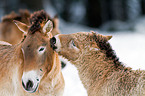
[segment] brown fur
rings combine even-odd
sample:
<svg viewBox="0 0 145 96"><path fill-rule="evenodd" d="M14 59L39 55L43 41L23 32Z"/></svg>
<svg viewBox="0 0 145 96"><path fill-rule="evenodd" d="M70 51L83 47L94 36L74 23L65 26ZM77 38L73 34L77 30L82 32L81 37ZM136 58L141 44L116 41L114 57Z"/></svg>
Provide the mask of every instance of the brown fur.
<svg viewBox="0 0 145 96"><path fill-rule="evenodd" d="M20 43L20 42L23 38L23 34L17 27L14 23L13 20L16 20L24 23L28 25L29 25L33 24L31 23L34 22L37 16L35 13L36 16L31 16L35 14L30 14L28 10L21 10L20 9L19 14L17 14L14 12L11 13L7 15L2 18L2 22L0 24L0 39L1 41L5 41L11 43L13 45ZM51 19L49 15L48 14L44 16L47 16L43 18L46 18L44 19L51 20L53 21L53 25L54 27L52 31L52 34L53 36L60 33L58 26L58 24L59 22L57 17L55 17L52 19ZM40 17L37 18L41 19ZM34 29L36 30L35 27ZM29 19L30 17L30 21Z"/></svg>
<svg viewBox="0 0 145 96"><path fill-rule="evenodd" d="M59 55L61 55L67 59L73 64L76 66L79 72L79 75L82 82L87 91L88 95L89 96L145 96L145 71L137 70L136 71L126 67L121 63L115 54L108 41L110 38L110 36L105 36L98 34L86 32L77 32L79 33L69 34L61 34L54 37L59 40L56 40L56 44L53 43L53 46L51 43L52 48L54 45L56 48L55 50L57 51ZM76 45L77 49L71 46ZM72 43L72 39L74 43L73 45ZM59 41L60 40L60 43L58 43Z"/></svg>
<svg viewBox="0 0 145 96"><path fill-rule="evenodd" d="M10 46L11 45L4 45L0 44L0 89L1 91L0 92L1 96L62 96L63 94L64 84L64 80L61 71L61 67L60 62L58 56L58 54L53 51L51 47L50 49L50 42L49 44L50 37L52 37L51 33L47 34L49 35L42 33L44 32L40 31L36 30L32 35L31 32L28 32L26 37L24 41L19 44ZM37 91L33 93L29 93L25 91L22 87L22 77L23 73L29 71L33 70L37 70L40 71L40 69L41 69L43 77L41 80ZM38 55L37 50L39 46L46 46L46 50L44 54L40 55ZM36 24L34 23L32 26L33 26ZM41 24L41 22L38 23Z"/></svg>
<svg viewBox="0 0 145 96"><path fill-rule="evenodd" d="M17 44L20 42L23 37L23 34L17 27L14 23L13 20L17 20L22 22L28 25L30 24L29 21L30 14L28 10L21 10L20 9L19 14L14 13L16 12L11 12L11 13L7 15L2 18L2 22L0 24L0 40L8 42L12 44L12 45Z"/></svg>

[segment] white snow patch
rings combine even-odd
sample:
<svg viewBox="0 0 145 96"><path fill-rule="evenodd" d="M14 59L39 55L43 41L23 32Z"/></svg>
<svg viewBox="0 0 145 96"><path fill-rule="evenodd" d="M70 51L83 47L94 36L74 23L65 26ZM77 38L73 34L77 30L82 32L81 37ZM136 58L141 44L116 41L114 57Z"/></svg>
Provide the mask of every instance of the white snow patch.
<svg viewBox="0 0 145 96"><path fill-rule="evenodd" d="M65 86L64 95L62 96L87 96L87 92L82 83L79 77L77 68L73 65L68 62L66 66L62 71L64 78L65 82Z"/></svg>

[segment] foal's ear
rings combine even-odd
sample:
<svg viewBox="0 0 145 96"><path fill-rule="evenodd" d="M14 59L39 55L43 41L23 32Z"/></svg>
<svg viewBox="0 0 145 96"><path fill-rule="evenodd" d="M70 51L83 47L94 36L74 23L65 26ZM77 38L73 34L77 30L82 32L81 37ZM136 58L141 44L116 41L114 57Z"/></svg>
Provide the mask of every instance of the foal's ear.
<svg viewBox="0 0 145 96"><path fill-rule="evenodd" d="M44 34L46 34L52 31L53 27L53 25L51 21L49 20L48 20L45 25L44 25L42 30Z"/></svg>
<svg viewBox="0 0 145 96"><path fill-rule="evenodd" d="M109 40L113 37L111 36L106 36L104 37L108 39L106 40Z"/></svg>
<svg viewBox="0 0 145 96"><path fill-rule="evenodd" d="M29 31L29 26L28 26L25 24L19 21L15 20L13 20L13 21L19 29L20 30L25 34L23 35L27 35L28 29Z"/></svg>
<svg viewBox="0 0 145 96"><path fill-rule="evenodd" d="M97 34L97 35L100 35L99 36L107 39L107 41L111 39L113 37L111 36L105 36L100 34ZM95 32L93 31L91 31L94 37L95 35L96 37L96 34Z"/></svg>

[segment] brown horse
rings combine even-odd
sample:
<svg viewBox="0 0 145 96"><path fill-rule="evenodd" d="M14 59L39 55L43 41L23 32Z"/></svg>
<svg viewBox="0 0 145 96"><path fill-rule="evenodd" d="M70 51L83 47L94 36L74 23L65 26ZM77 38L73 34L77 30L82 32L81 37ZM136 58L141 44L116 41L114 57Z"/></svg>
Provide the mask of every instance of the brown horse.
<svg viewBox="0 0 145 96"><path fill-rule="evenodd" d="M61 55L65 58L69 60L70 62L76 66L79 72L79 76L83 84L87 91L88 95L89 96L145 96L145 71L137 70L133 70L130 68L125 67L119 60L111 47L109 42L108 41L113 36L104 36L100 34L93 33L87 32L77 32L79 33L67 34L60 34L55 36L50 40L52 48Z"/></svg>
<svg viewBox="0 0 145 96"><path fill-rule="evenodd" d="M20 9L19 14L14 13L16 12L11 12L11 13L7 15L2 18L2 22L0 24L0 39L1 41L5 41L11 43L12 45L20 43L21 39L23 38L23 34L17 27L14 23L13 20L17 20L22 22L28 25L30 25L29 21L30 15L29 11L27 10L21 10Z"/></svg>
<svg viewBox="0 0 145 96"><path fill-rule="evenodd" d="M52 36L51 32L52 28L53 25L51 21L48 21L48 19L47 14L43 11L39 11L37 12L36 12L31 16L32 24L30 27L23 23L16 21L15 22L19 29L27 34L26 38L24 38L20 44L14 45L10 45L6 44L4 45L0 44L0 92L1 96L62 96L64 87L64 80L61 71L61 67L60 62L58 56L58 54L54 52L50 46L50 41L49 41Z"/></svg>
<svg viewBox="0 0 145 96"><path fill-rule="evenodd" d="M32 24L31 23L29 19L31 14L30 13L28 10L19 10L19 14L14 13L16 12L11 12L11 13L7 15L2 18L2 22L0 24L0 40L3 41L9 42L9 43L13 45L16 44L20 43L22 38L23 38L23 35L26 35L20 31L14 23L13 20L16 20L24 23L28 25ZM48 19L52 21L53 23L53 27L52 34L53 36L60 33L59 28L59 21L57 16L55 16L52 20L48 14L46 15L48 15Z"/></svg>

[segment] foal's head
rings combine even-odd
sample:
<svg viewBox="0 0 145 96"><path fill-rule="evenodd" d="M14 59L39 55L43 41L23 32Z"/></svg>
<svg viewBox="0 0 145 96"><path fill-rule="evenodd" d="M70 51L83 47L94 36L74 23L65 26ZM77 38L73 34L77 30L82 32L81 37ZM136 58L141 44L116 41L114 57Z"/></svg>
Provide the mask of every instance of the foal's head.
<svg viewBox="0 0 145 96"><path fill-rule="evenodd" d="M27 35L23 42L22 40L21 47L21 49L23 53L24 58L24 62L22 78L22 83L23 87L26 91L31 93L37 91L38 87L39 87L39 83L44 79L49 72L50 72L53 65L53 56L54 52L50 46L50 42L49 44L50 37L52 37L51 33L52 27L53 26L51 21L49 19L49 22L46 14L44 11L40 11L35 13L34 14L31 18L33 18L32 24L31 27L28 26L22 23L17 21L15 22L19 29L25 33L26 34L27 32Z"/></svg>
<svg viewBox="0 0 145 96"><path fill-rule="evenodd" d="M95 50L97 51L101 50L100 47L100 46L96 45L100 42L96 41L96 37L97 38L101 41L102 40L106 40L106 42L112 37L110 36L105 36L98 34L97 34L93 32L92 33L88 32L77 32L79 33L67 34L61 34L57 35L52 38L51 37L50 43L51 41L51 46L55 51L59 53L59 55L61 55L70 61L74 61L78 59L82 54L86 53L90 53L91 50Z"/></svg>

